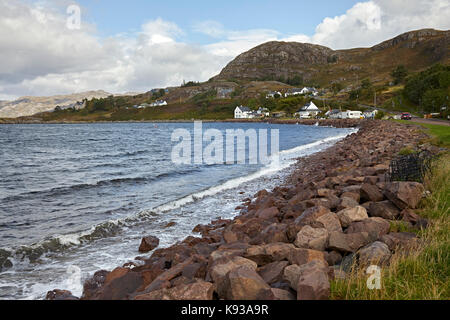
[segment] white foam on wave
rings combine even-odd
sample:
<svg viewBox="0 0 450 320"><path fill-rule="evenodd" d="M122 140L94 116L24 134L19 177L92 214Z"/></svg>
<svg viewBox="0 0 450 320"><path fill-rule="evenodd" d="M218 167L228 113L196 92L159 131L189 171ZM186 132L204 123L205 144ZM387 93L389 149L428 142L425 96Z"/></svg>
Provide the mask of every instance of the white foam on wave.
<svg viewBox="0 0 450 320"><path fill-rule="evenodd" d="M264 176L273 174L287 168L295 163L297 158L316 152L317 147L324 146L329 143L338 141L343 139L349 135L357 132L357 129L351 131L348 133L326 138L315 142L279 152L280 154L272 155L272 159L269 164L262 168L258 171L242 177L231 179L220 185L212 187L207 189L184 197L178 200L173 201L155 208L152 210L142 212L141 215L146 215L148 212L161 213L167 212L181 207L185 205L216 194L225 190L236 188L242 184ZM279 156L280 161L276 161L276 160Z"/></svg>

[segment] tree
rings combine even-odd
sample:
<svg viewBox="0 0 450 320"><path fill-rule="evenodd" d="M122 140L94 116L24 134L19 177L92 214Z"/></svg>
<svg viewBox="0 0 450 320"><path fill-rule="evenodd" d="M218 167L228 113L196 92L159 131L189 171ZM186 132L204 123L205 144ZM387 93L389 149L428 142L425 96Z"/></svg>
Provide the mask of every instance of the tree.
<svg viewBox="0 0 450 320"><path fill-rule="evenodd" d="M443 107L447 107L448 102L447 97L448 96L446 90L440 89L435 89L431 90L427 90L423 96L423 100L422 102L424 111L432 113L439 113Z"/></svg>
<svg viewBox="0 0 450 320"><path fill-rule="evenodd" d="M358 99L361 95L361 89L355 89L357 90L352 90L349 94L349 98L350 100L354 100Z"/></svg>
<svg viewBox="0 0 450 320"><path fill-rule="evenodd" d="M300 75L295 75L295 76L289 79L288 78L287 84L295 86L302 85L303 83L303 77Z"/></svg>
<svg viewBox="0 0 450 320"><path fill-rule="evenodd" d="M367 79L363 79L361 85L362 88L365 89L370 89L372 85L370 79L366 78Z"/></svg>
<svg viewBox="0 0 450 320"><path fill-rule="evenodd" d="M403 83L408 75L408 72L405 66L403 65L399 65L392 71L391 75L394 79L394 84L398 84Z"/></svg>

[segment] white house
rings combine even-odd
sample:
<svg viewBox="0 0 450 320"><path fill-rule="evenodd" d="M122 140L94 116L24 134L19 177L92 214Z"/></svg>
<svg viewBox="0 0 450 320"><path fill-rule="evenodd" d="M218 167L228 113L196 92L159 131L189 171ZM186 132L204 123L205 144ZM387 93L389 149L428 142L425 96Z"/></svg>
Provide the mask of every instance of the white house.
<svg viewBox="0 0 450 320"><path fill-rule="evenodd" d="M318 91L313 87L303 87L305 88L301 89L299 94L305 94L303 95L310 94L314 96L317 96L318 95Z"/></svg>
<svg viewBox="0 0 450 320"><path fill-rule="evenodd" d="M255 117L255 115L253 111L249 108L244 106L237 106L234 112L234 118L237 119L250 119Z"/></svg>
<svg viewBox="0 0 450 320"><path fill-rule="evenodd" d="M293 88L289 89L285 94L285 97L291 96L302 95L303 90L299 88Z"/></svg>
<svg viewBox="0 0 450 320"><path fill-rule="evenodd" d="M149 105L152 107L164 106L168 105L166 101L160 100L158 100Z"/></svg>
<svg viewBox="0 0 450 320"><path fill-rule="evenodd" d="M297 116L302 119L309 119L317 116L321 111L312 101L308 103L303 107L296 113L295 112L294 116Z"/></svg>
<svg viewBox="0 0 450 320"><path fill-rule="evenodd" d="M282 96L281 92L276 91L273 91L269 92L266 96L266 98L274 98L278 95L279 97L283 97Z"/></svg>

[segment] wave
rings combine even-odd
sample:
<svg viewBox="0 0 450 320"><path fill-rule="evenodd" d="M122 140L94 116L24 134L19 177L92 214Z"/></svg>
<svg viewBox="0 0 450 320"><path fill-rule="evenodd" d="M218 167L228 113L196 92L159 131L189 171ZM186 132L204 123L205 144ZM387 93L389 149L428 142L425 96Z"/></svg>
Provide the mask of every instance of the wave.
<svg viewBox="0 0 450 320"><path fill-rule="evenodd" d="M209 196L212 196L223 191L239 187L242 184L267 175L273 174L287 168L296 162L295 160L301 156L305 156L307 154L298 154L300 153L316 147L340 140L357 131L353 130L348 133L323 139L315 142L279 152L278 154L272 155L272 159L269 164L257 171L246 176L235 178L227 181L217 186L211 187L205 190L186 196L179 199L160 206L154 209L141 212L139 216L146 216L149 212L156 213L162 213L179 208L185 205L199 200ZM279 161L279 157L284 158L284 162Z"/></svg>
<svg viewBox="0 0 450 320"><path fill-rule="evenodd" d="M146 183L163 179L187 174L200 171L200 168L191 168L191 169L180 171L171 171L164 173L159 174L155 176L150 176L130 177L101 180L94 183L88 184L77 184L64 187L58 187L45 190L33 191L23 193L16 195L10 196L0 199L0 201L7 202L21 200L28 197L37 195L41 196L52 196L66 194L76 191L114 185L133 184Z"/></svg>

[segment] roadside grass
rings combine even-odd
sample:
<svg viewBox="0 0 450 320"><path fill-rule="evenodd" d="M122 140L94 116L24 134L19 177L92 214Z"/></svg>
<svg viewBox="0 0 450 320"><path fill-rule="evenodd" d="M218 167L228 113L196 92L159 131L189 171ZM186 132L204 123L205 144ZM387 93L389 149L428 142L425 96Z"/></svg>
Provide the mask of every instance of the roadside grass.
<svg viewBox="0 0 450 320"><path fill-rule="evenodd" d="M450 153L447 152L433 163L432 173L425 180L425 186L427 190L431 191L431 195L421 202L421 206L418 212L422 217L429 219L429 225L427 229L417 232L420 238L419 244L412 250L394 253L390 265L382 270L381 285L381 290L371 290L366 286L369 275L365 274L365 270L355 270L346 280L336 279L331 283L332 299L363 300L450 300L450 221L449 217L450 211ZM394 231L406 231L401 224L390 225Z"/></svg>
<svg viewBox="0 0 450 320"><path fill-rule="evenodd" d="M429 133L432 137L430 141L431 143L436 145L442 147L450 148L450 126L439 125L431 124L427 124L415 122L413 122L405 120L393 120L400 123L408 124L412 124L419 125L425 128L425 132Z"/></svg>

